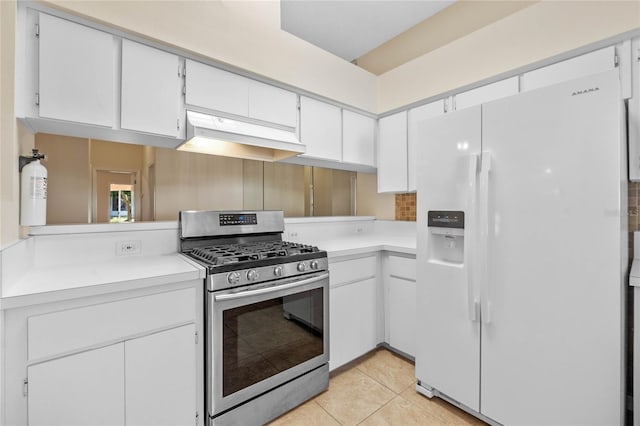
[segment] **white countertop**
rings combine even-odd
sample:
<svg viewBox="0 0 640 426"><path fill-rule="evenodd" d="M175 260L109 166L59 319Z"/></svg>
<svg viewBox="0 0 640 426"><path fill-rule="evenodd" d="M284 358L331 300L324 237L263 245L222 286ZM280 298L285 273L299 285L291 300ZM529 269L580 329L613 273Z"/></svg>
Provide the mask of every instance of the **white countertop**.
<svg viewBox="0 0 640 426"><path fill-rule="evenodd" d="M370 253L380 251L389 251L411 255L416 255L416 238L411 236L367 235L361 236L354 236L314 242L322 249L327 251L329 259L338 257Z"/></svg>
<svg viewBox="0 0 640 426"><path fill-rule="evenodd" d="M137 289L205 278L205 269L176 252L177 226L172 222L157 224L140 224L128 227L100 226L94 229L87 226L65 227L47 227L26 240L2 252L2 296L0 300L0 309L7 309L30 305ZM295 241L316 245L327 252L330 260L341 257L386 251L416 256L415 224L386 221L376 221L369 217L339 219L335 218L318 218L289 220L285 237L291 237ZM114 247L123 241L137 241L144 255L114 256Z"/></svg>
<svg viewBox="0 0 640 426"><path fill-rule="evenodd" d="M109 293L204 278L205 270L178 254L155 256L136 256L116 258L103 262L97 262L75 265L51 266L30 269L18 279L4 285L1 303L2 309L6 309L35 304Z"/></svg>

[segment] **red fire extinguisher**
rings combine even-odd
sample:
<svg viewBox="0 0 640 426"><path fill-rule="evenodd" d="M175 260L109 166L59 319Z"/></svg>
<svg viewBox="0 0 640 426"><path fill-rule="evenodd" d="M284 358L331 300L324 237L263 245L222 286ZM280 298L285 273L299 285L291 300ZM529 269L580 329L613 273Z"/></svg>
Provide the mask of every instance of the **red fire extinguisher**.
<svg viewBox="0 0 640 426"><path fill-rule="evenodd" d="M43 159L47 159L45 155L39 153L37 149L33 149L31 157L20 156L21 187L20 222L21 226L37 226L46 224L47 179L47 170L39 161Z"/></svg>

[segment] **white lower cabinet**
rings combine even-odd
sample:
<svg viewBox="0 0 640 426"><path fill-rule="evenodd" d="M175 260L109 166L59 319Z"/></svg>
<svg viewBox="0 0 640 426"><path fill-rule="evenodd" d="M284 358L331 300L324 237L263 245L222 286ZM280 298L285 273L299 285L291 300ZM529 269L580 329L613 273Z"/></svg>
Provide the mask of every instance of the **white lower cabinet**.
<svg viewBox="0 0 640 426"><path fill-rule="evenodd" d="M386 263L385 280L387 303L387 342L391 347L411 356L415 356L416 328L416 260L413 258L389 255Z"/></svg>
<svg viewBox="0 0 640 426"><path fill-rule="evenodd" d="M391 276L389 279L388 303L389 309L389 344L390 346L411 356L415 356L415 341L416 337L415 333L416 311L416 282Z"/></svg>
<svg viewBox="0 0 640 426"><path fill-rule="evenodd" d="M376 255L367 257L330 263L330 369L333 370L362 355L375 348L378 342L377 335L377 315Z"/></svg>
<svg viewBox="0 0 640 426"><path fill-rule="evenodd" d="M28 367L28 413L29 425L85 425L89 422L93 425L180 425L193 424L195 420L196 400L195 324L190 324L180 327L96 349L33 365Z"/></svg>
<svg viewBox="0 0 640 426"><path fill-rule="evenodd" d="M124 343L117 344L45 362L28 367L28 425L87 425L89 420L94 425L125 425L125 376Z"/></svg>
<svg viewBox="0 0 640 426"><path fill-rule="evenodd" d="M194 414L196 410L196 400L195 327L194 323L125 342L125 351L126 425L194 425Z"/></svg>
<svg viewBox="0 0 640 426"><path fill-rule="evenodd" d="M202 339L203 322L202 303L203 291L202 280L198 279L151 288L34 305L3 311L5 332L3 367L3 424L24 425L202 425L204 417L204 365Z"/></svg>

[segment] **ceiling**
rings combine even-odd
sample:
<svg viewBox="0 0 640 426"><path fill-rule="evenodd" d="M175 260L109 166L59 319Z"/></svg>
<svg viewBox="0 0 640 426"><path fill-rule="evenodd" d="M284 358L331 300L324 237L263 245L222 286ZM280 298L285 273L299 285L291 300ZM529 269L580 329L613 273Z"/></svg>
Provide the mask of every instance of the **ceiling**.
<svg viewBox="0 0 640 426"><path fill-rule="evenodd" d="M409 61L531 5L539 1L464 0L280 0L281 29L378 75Z"/></svg>
<svg viewBox="0 0 640 426"><path fill-rule="evenodd" d="M281 28L348 61L352 61L452 4L454 0L443 1L439 0L420 1L408 0L281 0Z"/></svg>

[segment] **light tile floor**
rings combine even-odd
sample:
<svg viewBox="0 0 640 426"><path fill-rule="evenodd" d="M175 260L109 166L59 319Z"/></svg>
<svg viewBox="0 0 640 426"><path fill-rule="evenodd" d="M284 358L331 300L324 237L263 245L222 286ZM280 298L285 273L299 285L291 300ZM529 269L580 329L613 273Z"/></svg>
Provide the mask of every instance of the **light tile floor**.
<svg viewBox="0 0 640 426"><path fill-rule="evenodd" d="M421 425L483 425L484 423L450 404L437 398L430 400L415 391L414 364L407 360L385 349L378 349L331 374L329 389L272 422L269 426L364 425L370 426L387 425L398 426Z"/></svg>

